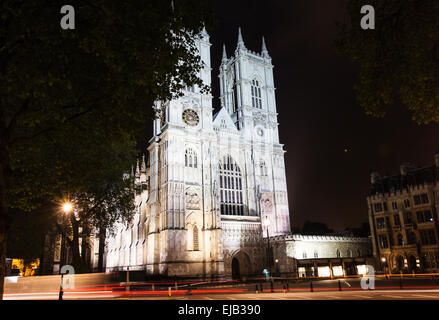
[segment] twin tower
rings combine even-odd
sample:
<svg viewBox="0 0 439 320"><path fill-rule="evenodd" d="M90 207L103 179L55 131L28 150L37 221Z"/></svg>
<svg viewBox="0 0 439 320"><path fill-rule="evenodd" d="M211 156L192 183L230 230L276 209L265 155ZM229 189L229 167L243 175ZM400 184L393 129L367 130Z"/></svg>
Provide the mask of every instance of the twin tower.
<svg viewBox="0 0 439 320"><path fill-rule="evenodd" d="M267 252L263 237L290 234L290 225L283 145L279 143L278 125L272 62L263 39L261 54L246 49L240 29L235 54L228 58L224 47L219 76L221 108L214 114L211 95L201 92L199 87L188 87L180 98L162 103L157 101L155 108L162 110L161 117L153 122L153 136L148 145L148 161L138 166L136 176L136 212L134 220L130 225L120 225L115 236L108 240L106 265L108 270L144 270L151 275L198 277L211 276L215 277L260 274L267 265ZM204 30L196 39L196 45L204 66L198 75L206 85L211 85L210 43L208 33Z"/></svg>

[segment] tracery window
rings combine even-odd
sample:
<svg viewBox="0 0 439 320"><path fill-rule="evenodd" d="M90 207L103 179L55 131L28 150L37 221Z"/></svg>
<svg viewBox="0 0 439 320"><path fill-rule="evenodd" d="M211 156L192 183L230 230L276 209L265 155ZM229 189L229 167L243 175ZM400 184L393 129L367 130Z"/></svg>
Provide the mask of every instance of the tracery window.
<svg viewBox="0 0 439 320"><path fill-rule="evenodd" d="M189 148L185 150L185 167L197 168L197 156L193 149Z"/></svg>
<svg viewBox="0 0 439 320"><path fill-rule="evenodd" d="M257 108L262 109L262 102L261 93L261 89L259 85L259 81L254 79L251 84L251 88L252 104L253 108Z"/></svg>
<svg viewBox="0 0 439 320"><path fill-rule="evenodd" d="M236 162L232 158L231 156L224 156L222 160L219 165L220 189L220 199L221 215L244 215L243 201L242 194L242 178L240 169Z"/></svg>

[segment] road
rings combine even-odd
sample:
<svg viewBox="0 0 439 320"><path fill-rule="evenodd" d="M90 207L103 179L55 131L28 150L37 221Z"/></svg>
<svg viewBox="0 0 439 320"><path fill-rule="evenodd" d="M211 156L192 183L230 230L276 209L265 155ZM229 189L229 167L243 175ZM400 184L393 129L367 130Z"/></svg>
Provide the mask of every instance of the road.
<svg viewBox="0 0 439 320"><path fill-rule="evenodd" d="M131 296L117 295L109 292L106 294L85 296L72 293L64 295L65 300L91 299L116 300L209 300L439 300L439 290L411 290L370 290L326 292L302 292L298 293L294 292L280 293L260 293L214 294L190 295L171 297L165 296ZM49 294L40 294L35 293L31 294L24 294L17 296L7 295L4 300L57 300L59 296L55 293Z"/></svg>
<svg viewBox="0 0 439 320"><path fill-rule="evenodd" d="M123 283L110 283L104 278L95 279L93 275L82 275L75 280L75 289L66 289L63 298L67 300L135 300L274 300L434 300L439 299L439 279L434 277L400 278L377 278L375 282L375 290L362 290L360 283L360 279L356 278L327 280L299 281L288 279L277 279L272 283L263 281L233 282L216 283L206 282L180 282L176 291L173 283L131 283L128 287ZM23 279L17 283L8 285L4 296L4 300L57 300L59 296L59 278L42 277L36 281L29 279Z"/></svg>
<svg viewBox="0 0 439 320"><path fill-rule="evenodd" d="M171 299L178 300L439 300L439 290L387 290L383 291L379 290L369 291L351 291L333 292L283 293L268 293L258 294L254 293L236 294L219 294L211 295L189 296L176 297L172 298L166 297L154 297L120 298L121 299L159 300L167 300Z"/></svg>

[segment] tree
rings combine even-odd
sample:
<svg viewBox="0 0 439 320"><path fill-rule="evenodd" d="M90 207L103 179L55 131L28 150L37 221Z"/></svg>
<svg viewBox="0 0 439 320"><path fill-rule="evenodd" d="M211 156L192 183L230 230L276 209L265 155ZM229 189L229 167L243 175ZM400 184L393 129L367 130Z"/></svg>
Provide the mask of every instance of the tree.
<svg viewBox="0 0 439 320"><path fill-rule="evenodd" d="M348 231L352 233L352 236L359 237L369 237L370 235L370 227L368 222L364 222L359 226L361 227L353 228L346 228L345 231L348 232Z"/></svg>
<svg viewBox="0 0 439 320"><path fill-rule="evenodd" d="M193 39L205 26L209 28L211 20L209 1L199 0L152 1L130 0L121 2L109 0L75 1L76 30L61 30L59 23L62 1L4 0L0 3L0 299L2 299L8 223L12 208L30 211L40 207L48 199L55 202L77 194L93 195L96 188L96 182L107 173L109 160L99 157L98 151L114 147L117 152L114 158L124 155L112 173L120 178L128 170L127 163L137 151L135 138L152 115L150 105L157 100L163 101L179 95L185 85L198 85L204 88L197 74L201 67ZM108 185L112 185L113 179L108 179Z"/></svg>
<svg viewBox="0 0 439 320"><path fill-rule="evenodd" d="M37 210L31 213L17 210L13 210L9 224L10 226L8 234L7 250L9 257L24 259L24 264L27 265L34 260L43 256L44 244L45 236L51 232L52 220L52 216L48 210Z"/></svg>
<svg viewBox="0 0 439 320"><path fill-rule="evenodd" d="M439 14L439 2L435 0L412 0L408 1L392 0L347 0L347 8L350 19L350 25L340 25L340 37L336 44L337 50L351 59L359 68L359 81L355 88L360 105L367 114L379 117L384 117L390 108L403 106L409 110L413 120L420 124L426 124L439 121L439 22L437 18ZM363 5L372 5L375 9L376 30L363 30L360 26L361 15L360 10Z"/></svg>
<svg viewBox="0 0 439 320"><path fill-rule="evenodd" d="M303 235L325 235L333 232L333 230L328 228L328 225L324 223L318 222L311 222L307 220L305 222L301 231Z"/></svg>

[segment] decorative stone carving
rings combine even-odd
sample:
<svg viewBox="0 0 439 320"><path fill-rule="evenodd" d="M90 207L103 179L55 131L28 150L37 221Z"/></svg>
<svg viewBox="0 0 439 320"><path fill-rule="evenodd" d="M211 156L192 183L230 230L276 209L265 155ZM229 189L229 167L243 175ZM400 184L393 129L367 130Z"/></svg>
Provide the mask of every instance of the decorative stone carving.
<svg viewBox="0 0 439 320"><path fill-rule="evenodd" d="M186 189L186 209L189 210L199 210L200 208L200 199L196 191L191 188L187 188L189 189Z"/></svg>

